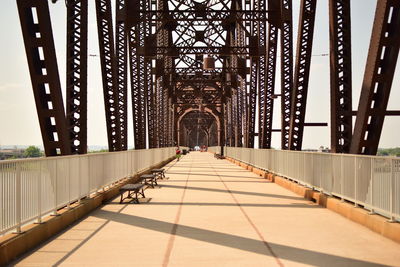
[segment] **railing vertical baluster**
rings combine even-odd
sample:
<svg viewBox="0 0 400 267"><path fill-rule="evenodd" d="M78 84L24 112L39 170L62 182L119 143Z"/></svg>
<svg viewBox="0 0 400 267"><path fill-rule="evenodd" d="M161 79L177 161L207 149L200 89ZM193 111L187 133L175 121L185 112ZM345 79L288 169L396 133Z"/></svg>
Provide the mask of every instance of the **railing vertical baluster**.
<svg viewBox="0 0 400 267"><path fill-rule="evenodd" d="M16 227L16 231L17 233L21 233L21 208L22 210L21 203L22 205L21 196L22 196L21 191L21 165L19 164L17 164L16 169L16 223L17 223Z"/></svg>
<svg viewBox="0 0 400 267"><path fill-rule="evenodd" d="M344 157L345 156L341 155L341 164L340 185L340 191L341 201L344 202L344 196L343 198L344 194Z"/></svg>
<svg viewBox="0 0 400 267"><path fill-rule="evenodd" d="M81 202L81 196L82 198L81 194L82 180L81 174L82 172L81 165L81 161L83 157L81 155L78 159L78 204L82 203Z"/></svg>
<svg viewBox="0 0 400 267"><path fill-rule="evenodd" d="M391 175L390 192L390 217L389 222L395 222L394 213L394 195L395 197L394 190L395 186L394 181L394 159L392 159L391 162Z"/></svg>
<svg viewBox="0 0 400 267"><path fill-rule="evenodd" d="M68 164L67 170L68 170L67 178L68 176L67 180L68 186L67 185L68 189L67 187L68 192L67 192L68 194L68 198L67 209L70 209L71 199L71 159L69 159L67 160Z"/></svg>
<svg viewBox="0 0 400 267"><path fill-rule="evenodd" d="M57 214L57 206L58 200L57 202L58 193L58 189L57 191L58 185L56 184L58 184L57 180L58 174L58 160L55 160L55 168L54 185L54 204L53 215L56 216Z"/></svg>
<svg viewBox="0 0 400 267"><path fill-rule="evenodd" d="M371 200L370 204L371 202L371 207L370 214L374 214L375 213L374 210L373 196L374 186L373 187L374 181L374 160L371 156Z"/></svg>
<svg viewBox="0 0 400 267"><path fill-rule="evenodd" d="M40 161L39 164L39 174L38 181L37 186L38 184L38 191L37 189L38 195L38 213L37 222L38 224L42 223L42 210L41 206L42 198L41 199L42 193L42 182L41 184L42 176L42 162L44 161Z"/></svg>
<svg viewBox="0 0 400 267"><path fill-rule="evenodd" d="M359 160L358 162L357 157L354 157L355 161L354 174L354 196L355 200L354 201L354 206L357 207L358 207L358 202L357 204L358 200L357 193L358 185L357 181L358 171L358 166Z"/></svg>

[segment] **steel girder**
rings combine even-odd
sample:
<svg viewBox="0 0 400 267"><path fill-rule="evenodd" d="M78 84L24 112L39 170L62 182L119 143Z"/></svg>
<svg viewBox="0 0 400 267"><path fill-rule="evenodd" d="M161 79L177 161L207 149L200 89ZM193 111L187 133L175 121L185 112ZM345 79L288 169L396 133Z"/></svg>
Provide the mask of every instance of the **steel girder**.
<svg viewBox="0 0 400 267"><path fill-rule="evenodd" d="M98 35L100 52L102 75L104 97L107 131L109 151L121 151L121 135L119 105L119 97L117 83L117 68L115 56L113 30L112 21L111 4L110 0L96 0L96 9L97 19Z"/></svg>
<svg viewBox="0 0 400 267"><path fill-rule="evenodd" d="M267 78L267 68L268 70L267 61L267 54L263 51L259 58L259 71L258 76L259 74L258 85L258 137L259 135L258 144L260 148L262 141L261 135L264 130L265 125L264 120L265 122L265 112L267 101L266 102ZM265 22L259 22L258 30L259 34L259 46L265 49L267 45L266 39L267 35L266 29L267 30ZM266 10L266 5L265 0L259 0L260 10Z"/></svg>
<svg viewBox="0 0 400 267"><path fill-rule="evenodd" d="M27 0L17 0L17 4L25 47L37 112L46 156L68 155L71 154L71 139L68 131L63 102L55 49L50 17L48 3L47 1L37 0L25 1Z"/></svg>
<svg viewBox="0 0 400 267"><path fill-rule="evenodd" d="M352 71L351 48L351 25L350 0L329 0L330 31L330 57L331 109L331 151L335 153L348 153L350 149L350 145L352 136Z"/></svg>
<svg viewBox="0 0 400 267"><path fill-rule="evenodd" d="M375 155L377 151L384 120L387 110L387 106L399 51L400 41L400 2L395 0L378 0L372 32L371 40L363 82L352 141L350 149L350 153L359 154Z"/></svg>
<svg viewBox="0 0 400 267"><path fill-rule="evenodd" d="M68 130L70 134L71 150L72 154L87 154L87 55L88 14L88 0L71 0L67 2L67 33L66 37L67 43L66 85L67 91L66 97L67 109L66 117Z"/></svg>
<svg viewBox="0 0 400 267"><path fill-rule="evenodd" d="M139 29L138 25L131 26L129 37L129 46L131 78L132 101L133 121L134 135L134 139L135 149L142 149L146 148L146 92L143 81L144 73L144 57L137 55L137 50L139 39Z"/></svg>
<svg viewBox="0 0 400 267"><path fill-rule="evenodd" d="M293 58L292 25L292 0L281 0L281 36L280 34L281 42L281 119L282 123L281 136L281 148L284 150L289 148L289 134L290 130L291 108L291 104L293 92Z"/></svg>
<svg viewBox="0 0 400 267"><path fill-rule="evenodd" d="M260 148L271 148L272 129L274 96L275 88L275 84L276 62L277 54L278 32L278 28L272 24L268 24L268 37L266 65L265 78L265 88L261 87L264 90L263 95L263 99L264 103L260 103L263 107L259 114L260 118L260 125L261 129L259 131L260 136L259 137L260 144L259 145ZM261 98L261 92L260 95Z"/></svg>
<svg viewBox="0 0 400 267"><path fill-rule="evenodd" d="M290 130L289 135L289 150L301 150L302 146L307 98L311 59L313 39L316 8L316 0L302 0L301 2L299 24L296 65L295 67L294 86L291 108Z"/></svg>
<svg viewBox="0 0 400 267"><path fill-rule="evenodd" d="M127 40L126 17L126 11L125 0L116 0L116 32L115 37L116 45L115 43L116 53L117 79L118 97L119 116L121 136L121 150L128 150L128 100L127 82L128 68L127 64L128 58L128 45Z"/></svg>
<svg viewBox="0 0 400 267"><path fill-rule="evenodd" d="M254 57L251 61L251 70L249 87L248 98L246 92L244 92L246 99L248 99L247 108L247 117L245 138L245 146L249 148L254 148L255 124L256 109L257 91L259 68L259 59Z"/></svg>

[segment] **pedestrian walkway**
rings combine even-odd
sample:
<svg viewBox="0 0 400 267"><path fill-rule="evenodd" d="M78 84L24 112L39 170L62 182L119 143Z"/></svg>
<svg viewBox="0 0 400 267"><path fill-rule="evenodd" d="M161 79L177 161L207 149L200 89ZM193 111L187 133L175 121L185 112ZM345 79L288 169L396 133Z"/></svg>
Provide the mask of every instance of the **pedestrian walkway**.
<svg viewBox="0 0 400 267"><path fill-rule="evenodd" d="M160 187L146 190L146 197L141 204L119 204L117 198L88 216L34 251L29 253L14 264L18 266L189 266L377 266L400 266L400 244L385 238L333 212L304 199L287 190L225 160L216 160L211 153L193 152L182 157L179 162L174 161L166 166L168 180L159 181Z"/></svg>

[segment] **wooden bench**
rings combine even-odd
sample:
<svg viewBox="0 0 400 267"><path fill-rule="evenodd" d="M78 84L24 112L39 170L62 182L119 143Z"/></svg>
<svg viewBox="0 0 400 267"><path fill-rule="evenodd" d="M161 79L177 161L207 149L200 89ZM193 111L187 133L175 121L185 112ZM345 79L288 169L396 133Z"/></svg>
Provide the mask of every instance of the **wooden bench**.
<svg viewBox="0 0 400 267"><path fill-rule="evenodd" d="M122 203L124 199L129 198L133 198L133 201L137 203L138 204L140 203L138 198L138 194L139 194L144 198L145 198L144 191L145 184L139 183L135 183L137 184L127 184L123 186L119 189L119 191L121 195L120 204ZM123 199L123 194L126 192L128 192L128 196L124 198Z"/></svg>
<svg viewBox="0 0 400 267"><path fill-rule="evenodd" d="M156 180L159 179L163 179L167 178L165 176L165 170L163 169L152 169L151 171L154 176L155 174Z"/></svg>

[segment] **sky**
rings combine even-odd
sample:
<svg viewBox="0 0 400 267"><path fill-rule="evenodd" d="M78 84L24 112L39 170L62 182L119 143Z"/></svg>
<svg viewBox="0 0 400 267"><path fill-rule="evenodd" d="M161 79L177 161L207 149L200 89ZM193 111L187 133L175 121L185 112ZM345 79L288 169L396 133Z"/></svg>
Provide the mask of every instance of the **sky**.
<svg viewBox="0 0 400 267"><path fill-rule="evenodd" d="M42 141L29 74L17 9L15 0L2 0L2 7L0 11L0 31L2 35L0 46L0 146L9 145L42 145ZM306 122L330 122L329 69L329 57L320 55L329 53L329 33L328 0L318 0L314 37L313 52L306 116ZM374 14L377 0L351 0L352 20L353 110L357 109L361 85L363 78ZM101 78L100 61L98 57L89 57L88 62L88 145L107 145L107 141ZM55 4L50 4L50 9L62 89L65 97L65 26L66 8L62 0ZM306 127L304 133L303 148L317 148L321 146L330 147L330 131L329 127ZM398 135L400 123L400 117L386 117L379 147L395 147L400 146ZM89 35L88 54L99 54L95 16L94 1L89 1ZM400 98L400 72L397 66L391 93L388 110L400 110L399 102L395 100ZM294 49L296 45L298 17L300 0L293 0L294 42ZM273 128L280 128L280 101L275 101ZM132 110L129 103L128 138L129 147L133 145ZM280 148L280 133L273 133L272 146L276 148ZM277 69L276 92L280 91L279 63Z"/></svg>

